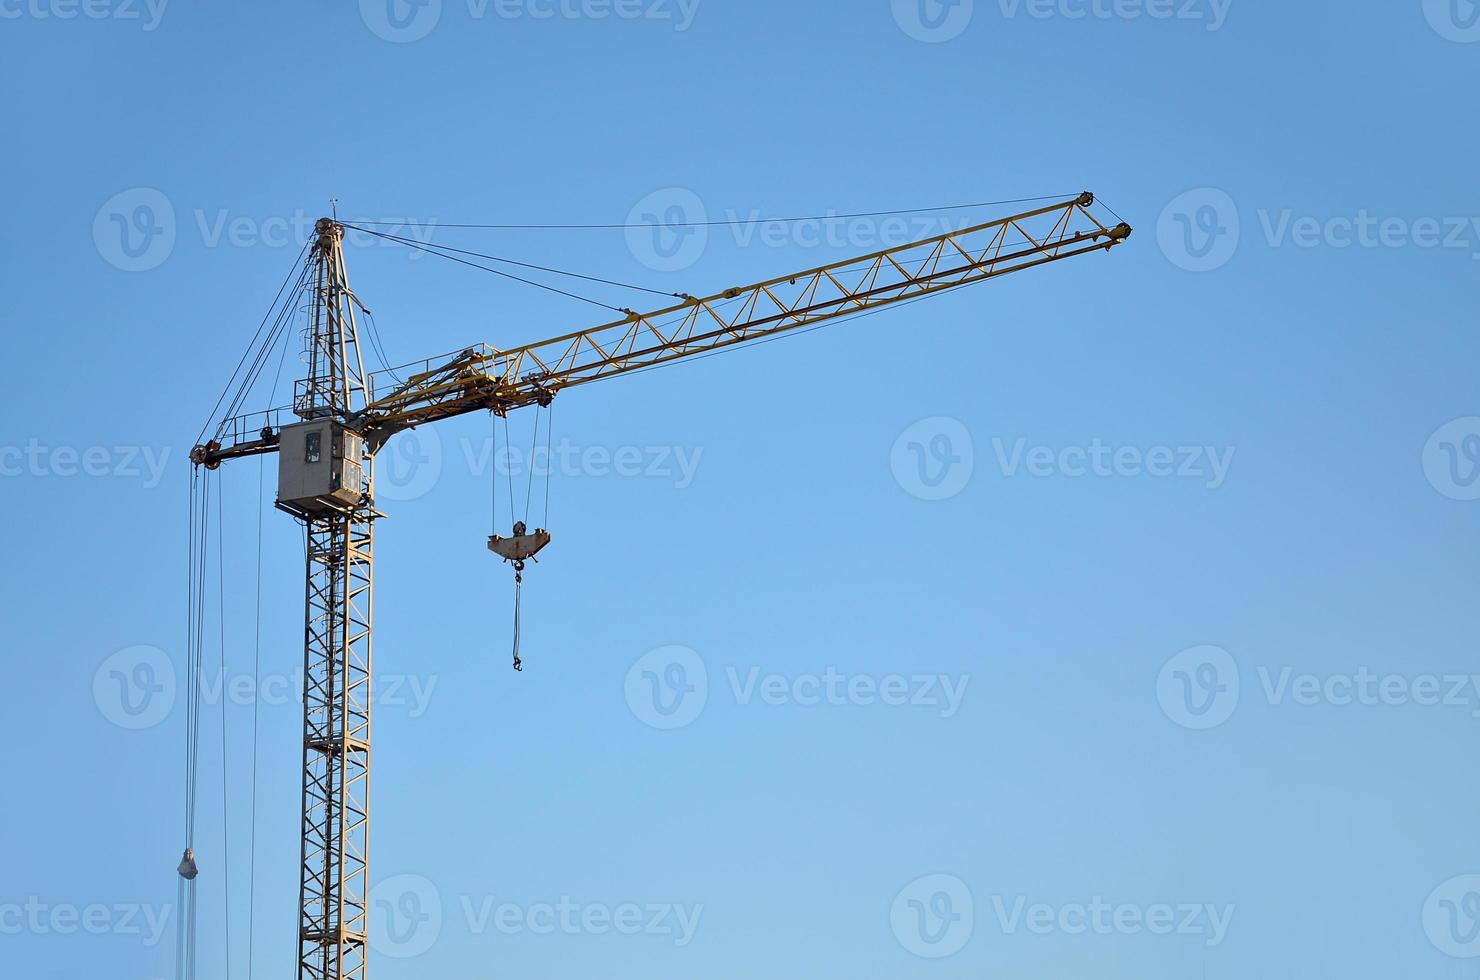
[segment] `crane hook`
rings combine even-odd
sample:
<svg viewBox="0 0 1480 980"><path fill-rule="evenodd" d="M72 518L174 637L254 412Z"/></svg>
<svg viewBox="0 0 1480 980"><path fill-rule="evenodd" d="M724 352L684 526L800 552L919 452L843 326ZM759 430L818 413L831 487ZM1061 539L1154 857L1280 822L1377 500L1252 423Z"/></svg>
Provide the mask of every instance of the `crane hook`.
<svg viewBox="0 0 1480 980"><path fill-rule="evenodd" d="M522 573L525 567L524 559L517 559L512 562L515 572L515 592L513 634L513 669L517 672L522 672L522 661L519 654L520 648L520 611L522 591Z"/></svg>
<svg viewBox="0 0 1480 980"><path fill-rule="evenodd" d="M514 523L512 536L507 538L496 535L489 536L488 548L513 566L515 574L515 593L513 627L513 666L516 671L522 671L522 661L519 654L520 650L522 582L522 574L526 566L526 560L537 560L534 556L550 542L551 537L548 531L539 528L530 534L524 521Z"/></svg>

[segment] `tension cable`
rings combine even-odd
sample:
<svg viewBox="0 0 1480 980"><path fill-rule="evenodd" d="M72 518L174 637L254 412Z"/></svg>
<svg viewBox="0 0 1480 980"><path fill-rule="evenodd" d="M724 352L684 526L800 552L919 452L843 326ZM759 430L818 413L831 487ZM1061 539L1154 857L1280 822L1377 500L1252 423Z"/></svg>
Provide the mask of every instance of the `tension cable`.
<svg viewBox="0 0 1480 980"><path fill-rule="evenodd" d="M552 541L549 531L540 526L531 532L527 526L534 493L533 489L539 437L540 413L537 409L530 453L530 466L523 519L514 519L509 538L492 533L488 541L488 548L514 568L514 594L512 660L514 670L522 672L521 645L522 622L521 617L523 575L527 561L537 561L536 554ZM552 410L546 405L543 410L551 416L546 419L545 467L544 478L546 482L544 523L548 523L552 419ZM497 467L496 426L495 422L494 522L497 527ZM509 473L509 507L511 519L516 514L516 506L513 491L513 476L511 467ZM506 414L504 419L506 447L511 448Z"/></svg>

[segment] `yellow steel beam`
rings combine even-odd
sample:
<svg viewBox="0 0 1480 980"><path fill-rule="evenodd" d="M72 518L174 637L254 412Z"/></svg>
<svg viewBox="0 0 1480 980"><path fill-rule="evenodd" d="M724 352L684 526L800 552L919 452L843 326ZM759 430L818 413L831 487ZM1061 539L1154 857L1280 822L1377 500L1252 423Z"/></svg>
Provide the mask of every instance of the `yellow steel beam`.
<svg viewBox="0 0 1480 980"><path fill-rule="evenodd" d="M1111 249L1132 234L1126 223L1107 228L1089 212L1094 196L1087 194L990 222L700 298L686 296L682 302L650 313L633 313L619 320L508 350L481 345L423 363L407 377L404 366L390 391L372 399L351 421L376 444L402 429L478 410L506 411L533 404L544 404L564 389L857 314L1081 255ZM203 461L216 464L228 457L275 451L275 439L268 426L259 433L238 425L244 437L221 446L198 447Z"/></svg>

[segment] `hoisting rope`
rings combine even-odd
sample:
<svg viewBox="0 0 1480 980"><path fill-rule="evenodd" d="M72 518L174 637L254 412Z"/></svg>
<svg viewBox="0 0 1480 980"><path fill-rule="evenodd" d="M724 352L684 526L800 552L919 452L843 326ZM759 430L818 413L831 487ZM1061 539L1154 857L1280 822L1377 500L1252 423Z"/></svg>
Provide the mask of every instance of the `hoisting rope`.
<svg viewBox="0 0 1480 980"><path fill-rule="evenodd" d="M538 446L541 414L545 410L537 408L535 413L533 434L531 439L530 460L526 491L526 497L523 523L527 526L533 491L533 485L536 467L536 454ZM549 457L547 449L546 464L548 478Z"/></svg>
<svg viewBox="0 0 1480 980"><path fill-rule="evenodd" d="M513 623L513 669L517 672L522 672L522 661L520 657L522 581L522 573L525 567L525 561L516 559L513 563L515 574ZM515 524L516 529L522 528L522 524Z"/></svg>
<svg viewBox="0 0 1480 980"><path fill-rule="evenodd" d="M227 699L223 697L221 701L221 764L223 917L223 948L225 960L224 980L231 980L231 949L230 940L231 908L229 807L227 779L228 769L228 736ZM218 604L218 621L220 633L219 660L221 691L225 691L226 675L225 580L225 553L223 480L216 479L216 533Z"/></svg>
<svg viewBox="0 0 1480 980"><path fill-rule="evenodd" d="M522 586L526 560L523 554L505 555L505 559L512 564L514 571L514 585L512 659L514 671L522 671L521 647L522 629ZM516 540L528 534L528 521L533 499L533 484L536 470L541 410L536 411L529 461L529 470L523 519L514 520L511 533ZM548 526L552 448L553 410L548 405L541 409L549 414L546 418L544 524L536 533L542 533ZM492 478L492 522L495 535L497 531L497 467L499 457L497 443L497 420L493 422L495 471ZM508 469L510 513L512 519L516 511L511 465ZM512 441L509 435L507 415L504 419L506 448L512 453Z"/></svg>
<svg viewBox="0 0 1480 980"><path fill-rule="evenodd" d="M186 704L184 831L185 838L183 855L178 866L177 907L179 911L176 954L176 980L194 980L196 973L198 911L196 885L199 871L194 852L197 805L201 703L201 661L205 599L206 545L210 506L209 470L203 475L200 466L191 471L188 536L188 584L185 700Z"/></svg>
<svg viewBox="0 0 1480 980"><path fill-rule="evenodd" d="M251 766L252 772L251 786L249 855L248 938L247 971L248 980L253 976L255 925L255 905L258 777L259 725L261 696L253 697ZM256 582L254 652L254 691L261 692L261 620L262 598L262 560L265 457L259 455L256 560Z"/></svg>
<svg viewBox="0 0 1480 980"><path fill-rule="evenodd" d="M549 530L550 490L553 479L552 435L553 431L553 399L546 408L547 415L546 422L546 462L544 512L541 526Z"/></svg>
<svg viewBox="0 0 1480 980"><path fill-rule="evenodd" d="M185 757L184 849L176 870L178 915L175 980L194 980L197 974L199 920L198 879L200 871L195 852L200 780L200 753L203 713L205 629L213 505L211 471L199 466L192 468L189 502L185 694L186 712ZM229 837L227 719L223 700L221 724L222 777L222 869L224 926L223 947L226 979L231 975ZM225 684L224 496L220 480L215 482L215 521L220 631L220 683Z"/></svg>

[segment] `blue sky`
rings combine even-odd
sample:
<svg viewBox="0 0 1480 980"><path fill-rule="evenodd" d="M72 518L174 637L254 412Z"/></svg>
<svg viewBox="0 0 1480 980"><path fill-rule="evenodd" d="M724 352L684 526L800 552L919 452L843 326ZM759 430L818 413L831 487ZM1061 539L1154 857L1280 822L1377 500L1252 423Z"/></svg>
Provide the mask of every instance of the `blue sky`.
<svg viewBox="0 0 1480 980"><path fill-rule="evenodd" d="M1480 871L1470 754L1480 697L1473 667L1480 448L1472 300L1480 243L1473 126L1480 9L1464 0L1279 4L1224 0L886 0L800 5L768 0L346 0L217 5L121 0L0 0L8 234L3 241L6 411L0 421L0 489L7 507L6 800L0 828L0 967L22 978L173 977L175 867L182 839L187 452L313 222L337 197L341 216L400 224L406 236L693 294L815 265L1003 208L948 213L886 227L873 219L655 230L470 230L455 224L608 224L852 213L1094 191L1138 230L1127 246L796 338L566 393L554 411L553 546L527 576L523 675L508 669L509 574L484 549L493 471L487 418L456 419L385 450L377 579L374 977L1024 977L1461 977L1480 953ZM271 504L274 464L243 460L222 470L225 650L212 600L200 815L201 977L283 976L291 968L296 900L302 536ZM485 342L506 347L599 322L603 311L369 239L349 244L349 272L395 362ZM254 676L259 512L262 516L261 677ZM255 874L251 862L253 715L258 721ZM514 445L529 446L533 418L515 416Z"/></svg>

